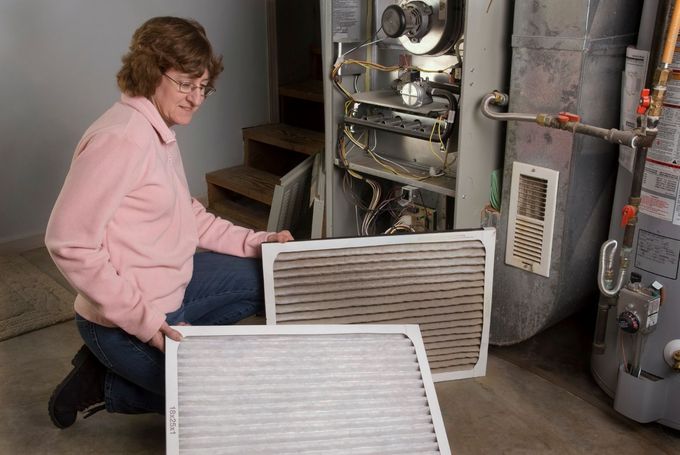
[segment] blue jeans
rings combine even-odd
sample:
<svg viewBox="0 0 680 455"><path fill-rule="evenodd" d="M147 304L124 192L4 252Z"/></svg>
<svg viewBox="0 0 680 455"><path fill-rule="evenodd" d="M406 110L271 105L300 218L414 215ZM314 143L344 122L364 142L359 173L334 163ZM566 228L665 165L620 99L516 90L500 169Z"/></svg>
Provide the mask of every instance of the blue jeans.
<svg viewBox="0 0 680 455"><path fill-rule="evenodd" d="M88 321L76 314L77 326L85 343L92 352L108 369L105 381L105 408L110 412L133 414L152 412L165 413L165 359L163 353L119 328L109 328ZM263 308L264 294L260 259L241 258L209 252L203 252L194 255L194 270L180 309L168 314L166 320L171 325L186 321L193 325L228 325L252 315Z"/></svg>

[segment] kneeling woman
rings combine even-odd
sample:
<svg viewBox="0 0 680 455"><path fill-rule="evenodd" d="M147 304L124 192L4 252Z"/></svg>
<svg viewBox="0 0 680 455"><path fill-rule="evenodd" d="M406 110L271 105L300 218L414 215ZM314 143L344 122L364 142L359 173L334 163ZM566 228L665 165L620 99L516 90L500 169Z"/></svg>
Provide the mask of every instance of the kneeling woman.
<svg viewBox="0 0 680 455"><path fill-rule="evenodd" d="M53 260L78 293L75 304L77 326L85 343L73 360L74 368L56 389L49 402L49 413L54 424L62 429L73 424L79 411L93 412L105 408L112 413L164 412L164 336L178 341L181 335L169 325L187 324L202 325L231 324L255 313L262 307L263 293L259 256L261 244L266 241L284 242L293 239L289 232L255 232L209 214L201 204L190 196L173 125L188 125L206 98L215 91L212 85L223 68L221 56L214 55L203 26L192 20L170 17L151 18L136 31L117 77L122 98L90 126L77 146L70 170L51 215L45 241ZM196 253L197 246L210 252Z"/></svg>

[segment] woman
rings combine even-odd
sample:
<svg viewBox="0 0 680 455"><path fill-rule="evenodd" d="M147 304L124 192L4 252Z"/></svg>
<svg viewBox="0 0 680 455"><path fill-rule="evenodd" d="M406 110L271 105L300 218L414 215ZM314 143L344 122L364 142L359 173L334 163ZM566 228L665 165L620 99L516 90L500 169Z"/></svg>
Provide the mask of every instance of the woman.
<svg viewBox="0 0 680 455"><path fill-rule="evenodd" d="M286 242L293 239L289 232L253 232L207 213L204 207L190 196L173 126L190 124L193 115L214 89L212 84L223 69L221 56L215 56L202 26L195 21L171 17L157 17L145 22L135 33L116 80L123 96L87 130L77 147L67 178L49 220L45 242L56 265L78 292L75 303L77 325L85 344L72 361L74 368L54 392L49 403L50 418L59 429L72 425L79 411L95 412L105 407L110 412L133 413L164 412L164 336L179 341L182 336L169 325L193 324L200 325L230 324L253 314L262 307L263 295L259 256L261 243L268 241ZM212 251L195 254L197 246Z"/></svg>

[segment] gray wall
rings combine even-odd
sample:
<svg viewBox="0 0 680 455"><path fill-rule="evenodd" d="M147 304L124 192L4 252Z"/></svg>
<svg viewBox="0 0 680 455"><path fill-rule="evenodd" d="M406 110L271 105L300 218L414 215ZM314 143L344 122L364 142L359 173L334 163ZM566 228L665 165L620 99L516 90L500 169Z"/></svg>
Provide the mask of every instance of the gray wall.
<svg viewBox="0 0 680 455"><path fill-rule="evenodd" d="M225 69L216 84L218 91L203 105L190 126L176 128L192 195L205 195L204 172L242 162L241 128L264 123L268 120L265 0L195 0L191 2L179 0L0 0L0 243L28 237L44 232L50 212L67 172L74 148L85 129L119 97L115 76L134 30L150 17L162 15L193 17L203 24L216 51L224 55Z"/></svg>

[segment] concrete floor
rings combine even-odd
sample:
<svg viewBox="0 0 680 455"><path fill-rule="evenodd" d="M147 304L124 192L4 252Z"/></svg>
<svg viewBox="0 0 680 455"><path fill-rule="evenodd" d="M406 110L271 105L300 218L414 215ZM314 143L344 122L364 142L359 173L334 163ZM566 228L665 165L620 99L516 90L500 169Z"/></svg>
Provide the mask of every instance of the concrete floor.
<svg viewBox="0 0 680 455"><path fill-rule="evenodd" d="M438 384L436 388L453 453L464 454L506 453L511 454L539 453L556 454L582 453L613 454L680 454L680 432L655 424L639 424L613 412L610 400L593 381L588 371L589 339L591 332L590 314L583 313L570 318L523 343L508 347L491 347L486 377ZM69 454L74 453L151 454L164 452L164 417L157 415L127 416L101 412L86 420L80 418L70 429L60 430L53 426L47 414L47 402L54 387L70 369L70 360L81 344L74 322L67 322L0 342L0 368L2 380L0 384L0 454ZM25 254L47 272L53 275L42 251Z"/></svg>

